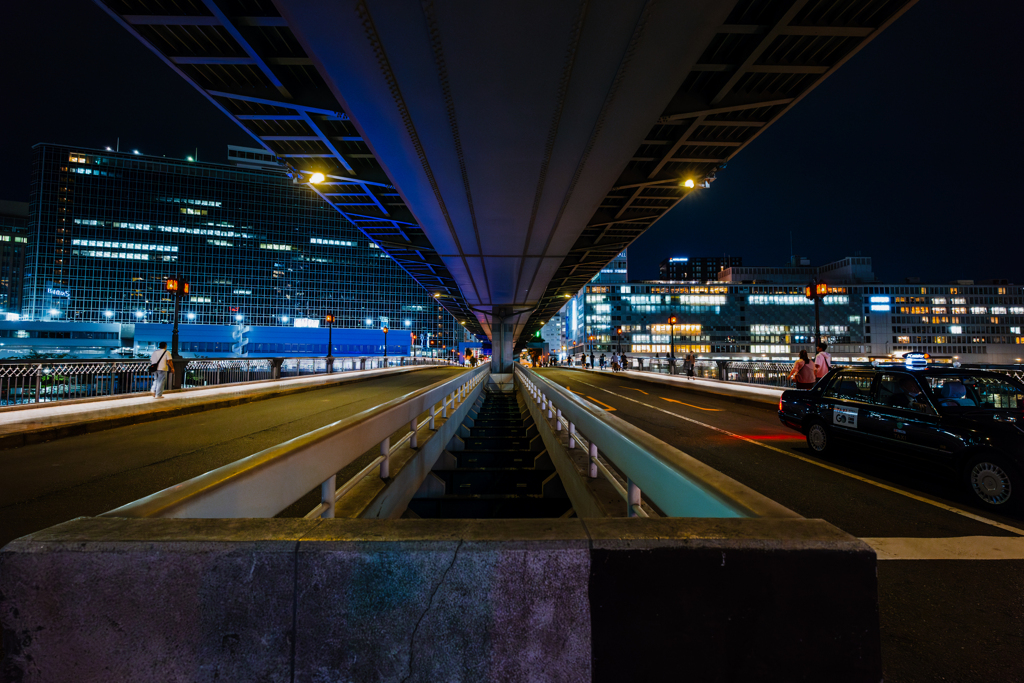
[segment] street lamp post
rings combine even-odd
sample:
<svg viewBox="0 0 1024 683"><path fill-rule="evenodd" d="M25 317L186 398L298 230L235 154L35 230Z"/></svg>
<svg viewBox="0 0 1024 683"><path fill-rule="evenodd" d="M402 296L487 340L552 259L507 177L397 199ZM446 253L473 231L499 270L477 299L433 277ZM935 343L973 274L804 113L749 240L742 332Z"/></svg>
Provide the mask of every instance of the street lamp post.
<svg viewBox="0 0 1024 683"><path fill-rule="evenodd" d="M389 329L386 325L382 328L384 336L384 366L387 367L388 365L388 357L387 338L387 334Z"/></svg>
<svg viewBox="0 0 1024 683"><path fill-rule="evenodd" d="M675 374L674 334L674 326L678 321L676 316L671 316L668 320L670 327L670 358L671 374Z"/></svg>
<svg viewBox="0 0 1024 683"><path fill-rule="evenodd" d="M328 324L329 336L329 340L326 359L326 372L329 374L333 372L333 364L334 360L333 353L333 344L332 333L333 323L335 319L332 314L325 314L325 320Z"/></svg>
<svg viewBox="0 0 1024 683"><path fill-rule="evenodd" d="M170 292L174 300L171 351L171 358L175 360L180 359L179 348L179 331L180 303L181 297L187 295L191 289L189 283L175 279L167 279L166 284L166 291ZM184 363L178 363L174 368L174 374L172 382L172 389L180 389L184 379Z"/></svg>
<svg viewBox="0 0 1024 683"><path fill-rule="evenodd" d="M618 327L616 330L616 341L617 353L621 355L621 340L622 328Z"/></svg>
<svg viewBox="0 0 1024 683"><path fill-rule="evenodd" d="M812 283L805 287L805 297L813 301L815 309L815 341L816 345L822 342L820 323L819 305L822 298L827 294L828 288L827 284L819 281L816 277L810 282Z"/></svg>

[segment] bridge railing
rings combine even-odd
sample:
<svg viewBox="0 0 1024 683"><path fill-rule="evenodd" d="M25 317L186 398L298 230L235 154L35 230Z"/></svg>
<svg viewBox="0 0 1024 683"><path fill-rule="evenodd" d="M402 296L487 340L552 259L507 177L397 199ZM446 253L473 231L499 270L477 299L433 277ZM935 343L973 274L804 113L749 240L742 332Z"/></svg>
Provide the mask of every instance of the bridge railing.
<svg viewBox="0 0 1024 683"><path fill-rule="evenodd" d="M390 477L390 456L406 444L417 448L418 431L425 427L434 430L436 415L445 418L479 394L473 391L488 377L489 364L409 393L370 409L338 421L108 512L101 516L118 517L212 518L267 518L275 516L319 486L322 502L305 517L333 518L336 502L376 468L382 480ZM349 481L338 487L335 474L377 445L381 453ZM406 428L410 431L393 441L394 435ZM427 417L419 422L419 416L425 413Z"/></svg>
<svg viewBox="0 0 1024 683"><path fill-rule="evenodd" d="M572 450L579 446L587 450L589 458L589 478L604 476L625 500L628 516L648 516L640 504L644 496L669 517L800 517L797 514L627 422L608 413L563 387L524 367L515 365L516 380L526 399L538 404L549 420L554 420L554 430L559 433L567 429L567 447ZM605 459L626 477L626 485L621 484L604 461Z"/></svg>
<svg viewBox="0 0 1024 683"><path fill-rule="evenodd" d="M149 359L56 359L38 361L0 360L0 406L43 403L65 400L124 395L149 391L154 380L154 373L149 371ZM243 382L327 373L328 360L323 357L306 358L189 358L178 361L185 364L182 388L187 389ZM423 364L449 364L441 359L390 356L386 360L382 357L334 357L332 372Z"/></svg>

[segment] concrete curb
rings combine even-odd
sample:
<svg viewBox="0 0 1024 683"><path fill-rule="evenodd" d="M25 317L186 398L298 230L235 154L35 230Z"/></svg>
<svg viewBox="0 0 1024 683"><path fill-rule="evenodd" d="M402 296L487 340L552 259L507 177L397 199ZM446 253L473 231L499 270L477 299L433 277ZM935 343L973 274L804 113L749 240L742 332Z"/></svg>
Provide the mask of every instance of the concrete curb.
<svg viewBox="0 0 1024 683"><path fill-rule="evenodd" d="M175 392L175 396L188 401L184 405L145 403L120 408L117 413L112 415L102 407L102 400L97 410L76 415L68 415L66 421L53 420L58 423L34 428L28 427L33 422L11 423L0 426L7 433L0 433L0 451L22 446L153 421L322 389L343 384L372 380L387 375L402 374L443 366L425 365L367 371L354 371L349 375L338 373L336 378L290 386L286 383L310 378L306 377L243 383L238 393L212 397L190 394L185 391ZM121 398L130 398L138 395L129 395ZM19 428L19 424L25 424L26 428Z"/></svg>

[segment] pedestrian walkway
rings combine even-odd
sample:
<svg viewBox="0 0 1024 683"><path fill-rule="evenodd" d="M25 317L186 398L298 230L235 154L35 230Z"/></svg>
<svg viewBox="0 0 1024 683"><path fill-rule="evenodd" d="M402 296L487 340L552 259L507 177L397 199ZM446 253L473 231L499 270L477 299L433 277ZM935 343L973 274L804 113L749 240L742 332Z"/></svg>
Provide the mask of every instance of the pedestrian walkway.
<svg viewBox="0 0 1024 683"><path fill-rule="evenodd" d="M432 365L422 365L304 376L275 380L264 380L166 392L163 399L155 399L150 393L18 406L0 409L0 448L9 448L74 435L248 402L393 374L398 374L436 367Z"/></svg>

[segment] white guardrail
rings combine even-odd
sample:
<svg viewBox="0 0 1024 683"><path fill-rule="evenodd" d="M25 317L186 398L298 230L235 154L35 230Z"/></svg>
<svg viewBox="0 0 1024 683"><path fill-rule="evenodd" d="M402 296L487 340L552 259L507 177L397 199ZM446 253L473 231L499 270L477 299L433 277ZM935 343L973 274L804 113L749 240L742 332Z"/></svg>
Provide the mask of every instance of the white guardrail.
<svg viewBox="0 0 1024 683"><path fill-rule="evenodd" d="M669 517L749 517L800 518L796 513L621 419L611 415L531 370L515 365L516 378L525 396L538 404L549 420L556 420L552 428L559 434L565 425L568 430L568 449L574 449L578 445L589 451L589 478L597 478L599 471L626 500L628 516L647 516L640 505L643 494ZM627 478L627 485L623 487L601 459L602 454Z"/></svg>
<svg viewBox="0 0 1024 683"><path fill-rule="evenodd" d="M425 426L434 431L436 414L446 419L449 411L461 406L474 388L487 377L490 365L485 365L448 380L441 381L352 416L348 417L103 514L108 517L227 518L268 518L276 515L320 485L321 503L307 514L305 518L333 518L336 502L377 467L383 480L390 476L390 456L408 442L411 447L417 447L417 431ZM336 487L336 473L379 443L380 455L340 488ZM394 434L407 426L411 430L394 444L390 442ZM421 422L416 421L423 412L429 416Z"/></svg>

